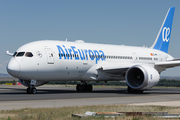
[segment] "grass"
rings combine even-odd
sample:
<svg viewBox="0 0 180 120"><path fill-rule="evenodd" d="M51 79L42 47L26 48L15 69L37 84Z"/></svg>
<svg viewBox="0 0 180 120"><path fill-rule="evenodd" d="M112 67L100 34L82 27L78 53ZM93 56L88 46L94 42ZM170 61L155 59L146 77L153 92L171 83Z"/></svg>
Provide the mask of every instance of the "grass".
<svg viewBox="0 0 180 120"><path fill-rule="evenodd" d="M82 106L80 107L76 106L72 107L52 108L45 108L31 109L27 108L27 109L14 110L0 111L0 120L78 120L81 118L75 118L70 116L73 114L83 114L87 111L98 112L168 112L171 114L179 114L180 112L180 107L175 107L155 106L137 106L119 105L100 105L96 106ZM123 116L114 118L98 117L94 117L82 118L82 120L157 120L160 118L154 118L151 116Z"/></svg>

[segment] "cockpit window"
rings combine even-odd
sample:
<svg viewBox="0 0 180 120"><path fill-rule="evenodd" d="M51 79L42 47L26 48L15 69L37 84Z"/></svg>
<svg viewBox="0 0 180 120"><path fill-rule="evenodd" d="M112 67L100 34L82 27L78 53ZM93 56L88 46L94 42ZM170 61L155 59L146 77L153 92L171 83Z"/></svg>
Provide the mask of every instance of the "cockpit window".
<svg viewBox="0 0 180 120"><path fill-rule="evenodd" d="M20 57L24 55L26 53L24 52L20 52L18 53L17 53L16 57Z"/></svg>
<svg viewBox="0 0 180 120"><path fill-rule="evenodd" d="M17 53L16 51L13 55L13 57L15 57Z"/></svg>
<svg viewBox="0 0 180 120"><path fill-rule="evenodd" d="M28 57L33 57L33 54L30 52L26 52L25 56Z"/></svg>

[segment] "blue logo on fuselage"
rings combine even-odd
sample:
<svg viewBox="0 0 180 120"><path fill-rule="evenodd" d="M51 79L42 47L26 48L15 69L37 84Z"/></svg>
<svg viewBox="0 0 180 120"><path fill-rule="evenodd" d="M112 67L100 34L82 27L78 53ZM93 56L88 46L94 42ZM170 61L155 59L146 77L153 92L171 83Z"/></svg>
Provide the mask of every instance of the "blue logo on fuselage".
<svg viewBox="0 0 180 120"><path fill-rule="evenodd" d="M88 60L88 54L91 60L96 60L96 64L97 64L99 60L105 61L103 60L105 60L105 56L103 51L102 50L98 50L84 49L76 49L76 47L74 46L69 46L72 48L66 48L63 44L62 47L59 45L57 45L57 46L59 53L59 59L63 59L61 58L64 57L64 59L68 59L72 60L73 54L75 58L75 60Z"/></svg>

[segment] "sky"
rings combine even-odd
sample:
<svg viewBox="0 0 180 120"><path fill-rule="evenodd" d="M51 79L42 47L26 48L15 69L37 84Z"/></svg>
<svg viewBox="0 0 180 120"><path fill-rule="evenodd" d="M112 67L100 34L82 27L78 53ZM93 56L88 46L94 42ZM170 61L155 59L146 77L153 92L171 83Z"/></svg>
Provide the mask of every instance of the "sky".
<svg viewBox="0 0 180 120"><path fill-rule="evenodd" d="M0 73L6 73L6 66L11 57L5 54L8 49L12 54L22 45L33 41L42 40L63 40L68 39L68 41L83 40L89 43L101 43L121 45L136 46L144 46L150 47L153 43L156 37L164 19L167 12L170 7L175 7L175 12L173 24L172 28L171 39L169 49L169 54L176 58L180 58L179 49L180 41L179 37L180 33L179 29L180 27L180 0L52 0L29 0L31 1L23 0L1 0L0 3ZM168 69L160 74L163 76L180 76L180 67Z"/></svg>

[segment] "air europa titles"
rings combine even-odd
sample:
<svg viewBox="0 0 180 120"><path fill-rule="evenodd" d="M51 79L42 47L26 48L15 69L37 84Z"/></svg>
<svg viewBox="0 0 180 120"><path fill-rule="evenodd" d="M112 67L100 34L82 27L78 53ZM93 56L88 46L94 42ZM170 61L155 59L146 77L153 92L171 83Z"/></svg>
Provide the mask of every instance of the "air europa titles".
<svg viewBox="0 0 180 120"><path fill-rule="evenodd" d="M63 44L62 47L59 45L57 45L57 47L59 51L59 59L62 59L64 56L64 59L68 59L72 60L74 56L75 58L75 60L88 60L88 55L91 60L96 60L96 64L97 64L99 60L105 61L103 60L105 60L105 56L103 51L102 50L98 50L84 49L78 49L74 46L70 46L70 48L66 48Z"/></svg>

